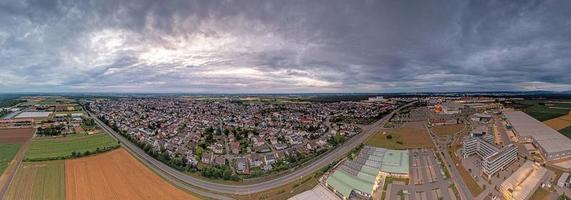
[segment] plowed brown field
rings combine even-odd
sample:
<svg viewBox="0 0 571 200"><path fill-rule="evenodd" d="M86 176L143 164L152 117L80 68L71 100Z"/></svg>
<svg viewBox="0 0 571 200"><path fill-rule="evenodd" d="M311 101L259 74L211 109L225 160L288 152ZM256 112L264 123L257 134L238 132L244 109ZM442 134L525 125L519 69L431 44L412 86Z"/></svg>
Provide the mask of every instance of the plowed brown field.
<svg viewBox="0 0 571 200"><path fill-rule="evenodd" d="M571 126L571 112L570 110L570 114L559 117L545 121L543 122L547 125L552 128L556 130L561 130L566 128L567 127Z"/></svg>
<svg viewBox="0 0 571 200"><path fill-rule="evenodd" d="M133 157L125 149L119 149L113 151L95 156L65 161L66 189L66 199L92 199L90 200L105 199L199 199L175 187L157 175Z"/></svg>
<svg viewBox="0 0 571 200"><path fill-rule="evenodd" d="M2 128L4 129L0 129L0 143L17 144L22 144L29 140L33 135L36 129L32 128Z"/></svg>

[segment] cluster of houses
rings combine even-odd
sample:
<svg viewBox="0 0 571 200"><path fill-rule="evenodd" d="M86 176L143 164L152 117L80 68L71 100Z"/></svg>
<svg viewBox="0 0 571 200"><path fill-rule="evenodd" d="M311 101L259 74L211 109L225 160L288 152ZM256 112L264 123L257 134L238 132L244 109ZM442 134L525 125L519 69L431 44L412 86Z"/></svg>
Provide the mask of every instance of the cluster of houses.
<svg viewBox="0 0 571 200"><path fill-rule="evenodd" d="M328 120L335 116L342 115L356 118L377 116L381 113L393 108L394 105L375 102L297 103L272 104L268 103L248 103L225 100L205 100L178 98L123 98L112 100L108 99L100 100L90 103L88 107L102 119L140 141L146 142L156 148L164 148L172 156L183 156L193 164L200 162L209 165L223 165L232 164L238 173L248 174L251 167L258 167L265 170L271 169L273 164L290 156L304 154L308 154L332 147L328 143L329 138L337 134L351 137L360 131L359 124L333 123Z"/></svg>

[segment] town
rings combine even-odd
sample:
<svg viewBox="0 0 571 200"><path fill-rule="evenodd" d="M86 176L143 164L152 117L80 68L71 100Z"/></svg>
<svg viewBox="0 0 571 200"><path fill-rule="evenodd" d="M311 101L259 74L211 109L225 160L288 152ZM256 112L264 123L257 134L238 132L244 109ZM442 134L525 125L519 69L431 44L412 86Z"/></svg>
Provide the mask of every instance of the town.
<svg viewBox="0 0 571 200"><path fill-rule="evenodd" d="M248 177L260 176L266 172L280 171L293 168L323 153L362 131L362 126L377 120L398 106L398 101L374 101L325 103L303 102L269 102L232 99L156 98L122 98L117 100L99 99L88 103L88 109L127 137L135 139L146 151L165 154L164 161L178 167L186 167L192 170L199 169L204 176L227 179L238 179L230 174L239 174ZM170 160L179 160L176 164Z"/></svg>
<svg viewBox="0 0 571 200"><path fill-rule="evenodd" d="M137 168L137 174L151 173L143 166L158 167L157 173L166 176L193 178L182 187L202 184L198 180L215 182L214 187L226 188L236 184L280 183L276 189L264 189L238 198L254 195L257 200L271 195L278 199L444 199L448 200L471 199L557 199L571 193L571 131L571 108L568 101L532 99L513 97L453 96L400 96L394 97L372 96L324 98L320 97L284 96L206 96L96 97L24 96L12 101L2 108L2 118L0 122L0 141L5 149L3 153L23 162L23 167L14 162L6 164L6 174L15 173L17 180L24 175L16 172L30 173L37 168L54 170L40 173L61 173L65 170L85 170L79 177L89 176L84 165L94 168L128 166ZM26 182L5 185L8 196L14 198L26 194L17 188L26 186ZM54 180L48 185L55 190L65 183ZM113 176L131 179L124 171L115 171ZM154 188L160 190L172 187L166 183ZM140 184L148 183L159 176L153 176ZM135 156L149 163L136 162ZM228 197L209 194L223 200ZM174 195L187 195L182 190ZM107 166L100 162L111 162Z"/></svg>

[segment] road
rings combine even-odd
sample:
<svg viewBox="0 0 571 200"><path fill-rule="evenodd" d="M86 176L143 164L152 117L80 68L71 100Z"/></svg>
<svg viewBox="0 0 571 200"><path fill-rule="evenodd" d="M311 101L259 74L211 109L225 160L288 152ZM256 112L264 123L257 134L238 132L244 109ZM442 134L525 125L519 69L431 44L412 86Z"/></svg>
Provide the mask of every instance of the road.
<svg viewBox="0 0 571 200"><path fill-rule="evenodd" d="M295 171L280 177L260 183L237 185L211 182L207 180L194 177L174 169L150 156L134 144L108 126L100 120L92 113L88 112L102 128L107 132L120 141L122 146L128 150L145 164L154 169L160 175L168 179L175 184L197 194L216 199L228 199L228 197L220 195L220 193L226 194L245 195L256 193L275 188L300 179L305 176L311 175L312 173L345 156L350 151L366 140L368 136L379 131L387 120L395 113L401 109L410 106L416 102L412 102L400 107L381 119L374 123L365 127L363 133L357 135L353 137L339 147L332 150L325 155L321 157L309 164ZM214 191L219 194L215 194L207 191Z"/></svg>
<svg viewBox="0 0 571 200"><path fill-rule="evenodd" d="M499 134L503 143L502 146L504 146L512 143L508 136L506 132L506 128L505 126L499 118L498 116L494 116L494 118L493 119L497 130L499 130Z"/></svg>
<svg viewBox="0 0 571 200"><path fill-rule="evenodd" d="M440 138L435 134L426 126L427 131L431 134L431 138L433 142L436 147L437 152L441 152L444 158L444 164L447 168L450 173L450 177L457 187L458 192L459 192L462 200L472 199L472 196L467 186L463 180L458 170L454 165L455 165L450 156L448 152L448 145L453 144L455 139L459 139L460 132L464 131L469 127L465 125L464 129L456 133L451 136L445 136L446 140L440 140L436 138Z"/></svg>

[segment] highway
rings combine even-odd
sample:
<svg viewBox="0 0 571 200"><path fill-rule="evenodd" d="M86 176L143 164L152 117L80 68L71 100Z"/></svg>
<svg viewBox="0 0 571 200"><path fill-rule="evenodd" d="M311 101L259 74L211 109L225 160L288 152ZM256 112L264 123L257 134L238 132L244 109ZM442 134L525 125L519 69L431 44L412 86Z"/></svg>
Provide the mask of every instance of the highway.
<svg viewBox="0 0 571 200"><path fill-rule="evenodd" d="M225 194L246 195L260 192L281 186L294 181L299 180L303 177L310 175L314 172L343 157L354 148L366 140L368 136L379 131L387 120L395 113L401 109L410 106L416 102L412 102L400 107L376 122L363 128L364 132L353 137L340 146L330 151L325 155L295 171L268 181L252 184L245 184L241 185L217 183L194 177L174 169L150 156L137 146L115 131L100 120L92 113L88 111L89 115L108 133L121 142L121 145L129 151L145 164L153 169L161 176L168 179L177 186L184 188L194 193L211 198L218 199L230 199L220 194Z"/></svg>

